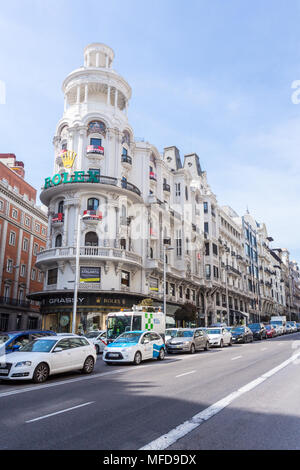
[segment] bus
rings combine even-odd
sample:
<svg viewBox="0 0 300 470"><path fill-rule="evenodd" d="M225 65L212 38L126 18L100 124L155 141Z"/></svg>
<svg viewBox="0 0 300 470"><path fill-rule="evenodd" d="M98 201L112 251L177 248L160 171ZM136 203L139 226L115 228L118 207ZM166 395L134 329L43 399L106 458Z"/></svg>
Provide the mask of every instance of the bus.
<svg viewBox="0 0 300 470"><path fill-rule="evenodd" d="M160 307L140 306L133 306L131 310L122 310L115 312L108 313L106 320L107 341L108 343L114 341L118 336L127 331L144 330L153 331L161 335L164 340L165 334L165 316Z"/></svg>

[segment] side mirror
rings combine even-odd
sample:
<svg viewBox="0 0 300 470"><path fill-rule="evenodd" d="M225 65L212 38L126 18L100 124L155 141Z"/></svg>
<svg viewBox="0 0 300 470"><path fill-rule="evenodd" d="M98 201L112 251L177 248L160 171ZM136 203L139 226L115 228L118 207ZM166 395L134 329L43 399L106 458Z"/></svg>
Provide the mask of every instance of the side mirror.
<svg viewBox="0 0 300 470"><path fill-rule="evenodd" d="M56 347L53 352L56 352L54 353L59 352L63 351L64 350L60 347Z"/></svg>

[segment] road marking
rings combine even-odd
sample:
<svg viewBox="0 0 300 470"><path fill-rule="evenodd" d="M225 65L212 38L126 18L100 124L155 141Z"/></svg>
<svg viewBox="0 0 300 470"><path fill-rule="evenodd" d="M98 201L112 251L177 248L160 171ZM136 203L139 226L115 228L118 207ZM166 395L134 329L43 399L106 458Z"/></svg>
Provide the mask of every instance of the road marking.
<svg viewBox="0 0 300 470"><path fill-rule="evenodd" d="M189 372L188 372L175 376L177 378L191 374L195 373L197 371L194 370Z"/></svg>
<svg viewBox="0 0 300 470"><path fill-rule="evenodd" d="M233 361L234 360L236 360L243 357L241 356L237 356L231 359Z"/></svg>
<svg viewBox="0 0 300 470"><path fill-rule="evenodd" d="M96 402L92 401L94 402L89 402L79 405L66 409L60 411L45 415L41 417L36 418L31 420L26 421L26 423L30 423L41 420L60 414L74 410L82 407L87 406Z"/></svg>
<svg viewBox="0 0 300 470"><path fill-rule="evenodd" d="M300 352L299 352L266 373L230 394L202 411L195 415L190 419L181 424L167 433L139 449L140 450L164 450L194 430L221 411L239 397L253 389L284 368L300 357Z"/></svg>

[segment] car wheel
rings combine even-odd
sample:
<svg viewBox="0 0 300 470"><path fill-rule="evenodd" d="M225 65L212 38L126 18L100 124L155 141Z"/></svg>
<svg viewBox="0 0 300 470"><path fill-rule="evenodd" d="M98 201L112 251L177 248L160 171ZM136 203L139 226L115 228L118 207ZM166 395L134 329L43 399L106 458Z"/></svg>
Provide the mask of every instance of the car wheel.
<svg viewBox="0 0 300 470"><path fill-rule="evenodd" d="M137 352L136 353L134 357L134 361L133 361L135 365L139 365L142 361L142 357L140 352L139 351Z"/></svg>
<svg viewBox="0 0 300 470"><path fill-rule="evenodd" d="M164 348L161 348L159 352L158 359L159 360L161 361L164 360L165 356L165 352Z"/></svg>
<svg viewBox="0 0 300 470"><path fill-rule="evenodd" d="M207 351L208 351L210 347L209 344L209 343L207 340L204 350Z"/></svg>
<svg viewBox="0 0 300 470"><path fill-rule="evenodd" d="M84 364L82 371L83 373L88 374L92 373L94 368L94 360L92 356L88 356L85 361Z"/></svg>
<svg viewBox="0 0 300 470"><path fill-rule="evenodd" d="M194 354L195 352L195 346L196 345L192 344L190 350L190 354Z"/></svg>
<svg viewBox="0 0 300 470"><path fill-rule="evenodd" d="M230 343L229 341L228 346L230 346L231 348L232 344L232 339L230 339Z"/></svg>
<svg viewBox="0 0 300 470"><path fill-rule="evenodd" d="M220 342L220 348L223 348L224 344L222 339Z"/></svg>
<svg viewBox="0 0 300 470"><path fill-rule="evenodd" d="M39 363L35 369L33 376L33 382L36 383L42 383L46 381L49 375L49 368L47 364L45 363Z"/></svg>
<svg viewBox="0 0 300 470"><path fill-rule="evenodd" d="M96 354L99 355L100 351L99 346L97 345L95 346L96 352Z"/></svg>

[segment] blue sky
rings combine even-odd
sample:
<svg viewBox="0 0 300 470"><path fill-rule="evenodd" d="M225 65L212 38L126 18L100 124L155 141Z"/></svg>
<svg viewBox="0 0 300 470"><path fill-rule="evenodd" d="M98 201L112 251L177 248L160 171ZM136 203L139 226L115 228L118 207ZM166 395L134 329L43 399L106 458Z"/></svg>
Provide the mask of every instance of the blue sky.
<svg viewBox="0 0 300 470"><path fill-rule="evenodd" d="M165 146L176 145L182 154L195 152L199 155L202 168L207 171L209 182L220 203L231 206L242 215L248 206L256 220L266 222L269 233L274 239L273 247L286 247L300 263L300 216L299 193L300 165L300 106L292 103L292 82L300 79L300 0L262 0L185 0L152 0L109 0L15 0L9 3L0 0L0 79L6 84L6 104L0 104L0 153L12 152L25 162L26 179L37 188L41 187L44 177L52 173L54 155L52 141L56 124L63 111L62 81L68 73L83 64L83 47L92 42L102 42L112 46L116 55L114 67L131 85L133 94L129 109L129 120L137 135L153 143L161 152Z"/></svg>

